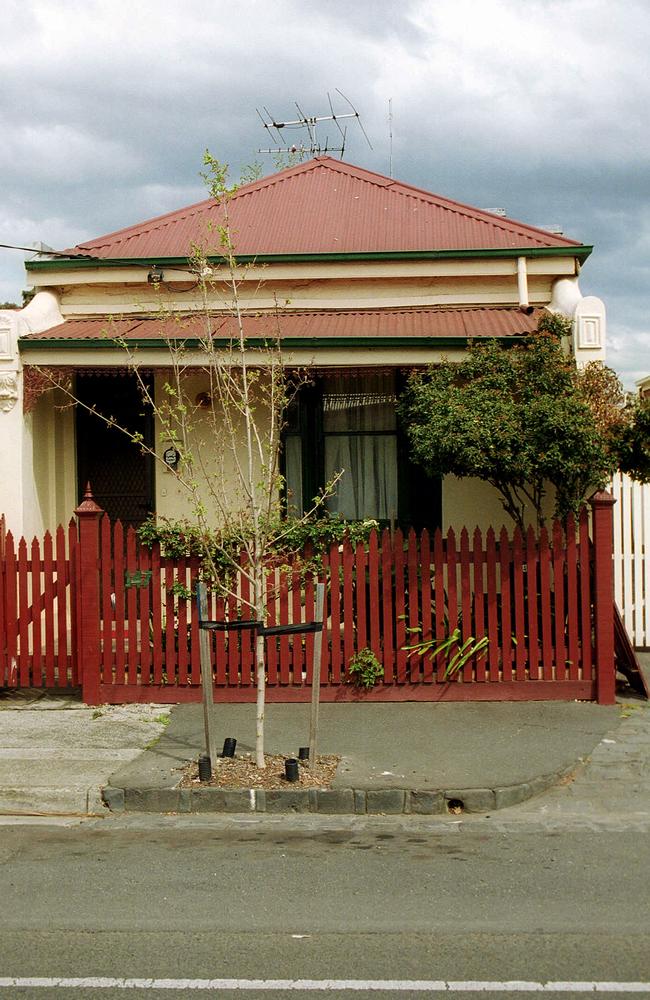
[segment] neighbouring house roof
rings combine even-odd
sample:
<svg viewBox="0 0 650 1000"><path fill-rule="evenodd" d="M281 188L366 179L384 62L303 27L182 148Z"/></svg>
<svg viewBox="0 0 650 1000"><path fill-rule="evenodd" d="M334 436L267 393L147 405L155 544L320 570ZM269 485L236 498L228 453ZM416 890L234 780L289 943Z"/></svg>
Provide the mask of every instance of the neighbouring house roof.
<svg viewBox="0 0 650 1000"><path fill-rule="evenodd" d="M357 344L378 346L407 339L412 345L464 340L523 336L536 331L540 309L527 316L517 308L500 307L452 308L435 306L427 309L413 309L294 311L271 315L252 315L244 318L247 341L261 341L278 336L286 345ZM194 314L186 316L117 318L106 316L70 320L42 332L20 338L21 351L42 347L111 346L117 337L132 342L143 342L150 346L165 345L171 339L194 340L206 334L206 316ZM215 339L228 340L237 337L237 327L233 315L215 313L209 317Z"/></svg>
<svg viewBox="0 0 650 1000"><path fill-rule="evenodd" d="M459 203L371 171L325 156L320 156L239 188L227 204L236 255L241 258L365 254L398 254L513 251L557 253L563 249L584 256L591 250L575 241L517 221ZM209 254L211 244L218 247L218 237L213 228L223 222L223 209L211 198L198 203L85 242L68 251L72 254L85 254L96 260L187 259L191 244L197 244ZM63 263L60 258L55 262L34 260L27 265L36 269ZM75 264L83 264L83 258L76 257Z"/></svg>

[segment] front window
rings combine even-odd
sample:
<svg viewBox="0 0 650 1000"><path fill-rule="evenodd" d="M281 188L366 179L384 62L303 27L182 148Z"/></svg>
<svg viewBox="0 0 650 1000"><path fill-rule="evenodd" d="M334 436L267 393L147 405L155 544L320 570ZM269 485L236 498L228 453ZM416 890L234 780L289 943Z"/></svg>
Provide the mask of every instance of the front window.
<svg viewBox="0 0 650 1000"><path fill-rule="evenodd" d="M322 407L324 482L330 483L338 473L342 473L333 494L326 502L328 510L350 520L369 518L384 521L397 519L398 490L397 485L396 399L393 374L376 374L362 376L328 378L323 385Z"/></svg>
<svg viewBox="0 0 650 1000"><path fill-rule="evenodd" d="M284 434L284 465L288 513L301 514L310 508L312 498L341 471L335 491L326 502L327 509L350 520L371 518L385 522L395 521L398 510L398 463L395 378L392 373L337 375L321 379L313 386L305 387L289 411Z"/></svg>

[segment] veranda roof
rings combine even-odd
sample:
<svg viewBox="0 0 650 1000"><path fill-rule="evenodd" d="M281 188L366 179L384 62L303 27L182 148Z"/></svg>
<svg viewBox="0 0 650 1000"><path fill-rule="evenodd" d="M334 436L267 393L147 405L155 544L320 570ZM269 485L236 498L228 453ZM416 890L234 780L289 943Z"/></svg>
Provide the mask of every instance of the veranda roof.
<svg viewBox="0 0 650 1000"><path fill-rule="evenodd" d="M286 346L368 345L439 346L447 341L456 342L474 339L506 338L526 335L536 331L540 309L528 315L513 307L487 307L465 308L432 307L427 309L296 311L243 317L247 342L262 342L279 337ZM207 318L198 314L167 317L129 317L123 319L107 316L70 320L42 332L20 338L21 351L48 346L55 348L99 346L106 347L119 338L129 342L164 347L171 340L194 342L206 336L209 324L212 335L216 340L227 341L239 336L233 315L214 313Z"/></svg>

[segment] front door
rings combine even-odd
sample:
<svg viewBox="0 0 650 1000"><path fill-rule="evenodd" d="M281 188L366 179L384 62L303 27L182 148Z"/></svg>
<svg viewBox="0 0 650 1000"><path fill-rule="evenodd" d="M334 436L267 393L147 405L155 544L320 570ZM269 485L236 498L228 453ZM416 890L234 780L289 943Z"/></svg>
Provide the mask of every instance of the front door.
<svg viewBox="0 0 650 1000"><path fill-rule="evenodd" d="M120 519L124 525L139 526L153 510L154 502L153 459L118 428L122 426L134 434L141 435L146 446L153 447L153 417L149 408L143 403L142 394L135 375L127 373L113 374L78 374L77 379L76 395L85 406L77 406L76 424L78 491L80 501L89 482L95 499L112 520ZM109 419L116 425L110 427L102 417ZM95 413L88 412L86 406L95 408Z"/></svg>

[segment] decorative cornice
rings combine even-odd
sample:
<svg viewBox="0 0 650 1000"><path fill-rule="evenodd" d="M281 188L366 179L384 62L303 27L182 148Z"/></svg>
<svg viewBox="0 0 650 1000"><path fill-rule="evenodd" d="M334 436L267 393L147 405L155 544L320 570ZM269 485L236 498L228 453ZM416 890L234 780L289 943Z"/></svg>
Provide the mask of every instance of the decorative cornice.
<svg viewBox="0 0 650 1000"><path fill-rule="evenodd" d="M11 411L15 405L18 399L18 378L15 372L0 372L0 411L7 413Z"/></svg>

